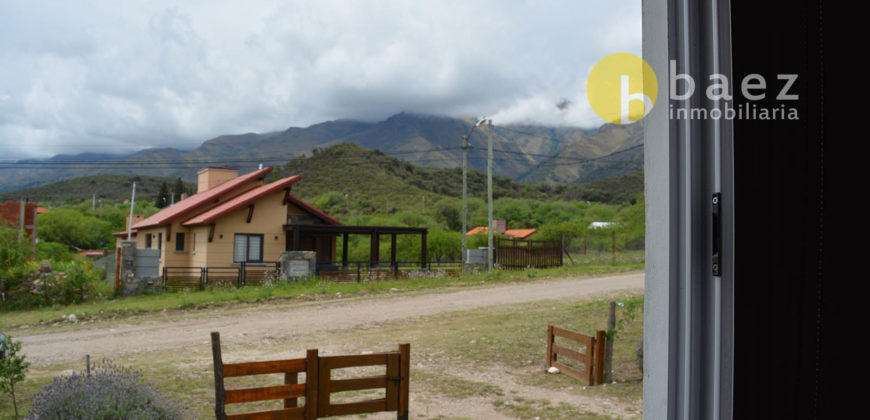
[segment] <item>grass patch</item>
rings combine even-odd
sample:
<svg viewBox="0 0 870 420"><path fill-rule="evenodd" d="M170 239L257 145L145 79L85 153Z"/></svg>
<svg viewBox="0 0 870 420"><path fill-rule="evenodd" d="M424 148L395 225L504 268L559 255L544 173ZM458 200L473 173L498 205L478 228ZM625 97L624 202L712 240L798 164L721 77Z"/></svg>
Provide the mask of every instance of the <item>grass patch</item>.
<svg viewBox="0 0 870 420"><path fill-rule="evenodd" d="M250 286L239 288L217 288L200 291L187 291L108 299L104 301L37 309L0 312L0 328L6 329L27 325L48 325L63 322L63 316L74 313L80 321L123 318L150 312L188 310L243 303L254 303L317 296L353 295L388 292L392 289L417 290L451 286L476 285L482 283L497 283L561 277L595 275L639 270L643 269L643 262L630 259L615 265L594 263L568 266L558 268L515 271L499 271L489 274L470 274L459 277L419 278L352 283L328 282L312 279L269 286Z"/></svg>
<svg viewBox="0 0 870 420"><path fill-rule="evenodd" d="M454 399L477 397L504 396L504 391L500 386L485 382L469 380L442 372L436 373L418 369L416 370L412 369L411 380L416 381L423 384L426 389Z"/></svg>

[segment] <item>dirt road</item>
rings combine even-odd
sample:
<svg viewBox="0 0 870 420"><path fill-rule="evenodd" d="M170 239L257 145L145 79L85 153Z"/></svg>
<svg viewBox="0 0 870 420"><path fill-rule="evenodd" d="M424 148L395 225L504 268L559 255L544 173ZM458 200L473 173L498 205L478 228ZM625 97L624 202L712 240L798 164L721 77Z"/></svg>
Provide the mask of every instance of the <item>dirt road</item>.
<svg viewBox="0 0 870 420"><path fill-rule="evenodd" d="M309 333L351 329L368 324L496 305L529 302L552 299L575 299L627 290L638 290L644 288L644 274L639 273L604 277L568 279L467 289L443 293L412 294L396 293L390 296L339 299L301 304L290 302L249 306L240 310L226 309L203 315L200 311L196 316L160 318L159 314L151 315L143 322L120 324L109 322L102 326L98 324L78 329L50 333L18 334L28 359L35 364L47 364L80 359L81 354L90 354L92 358L111 357L132 353L158 350L171 351L197 345L208 339L210 331L220 331L223 336L245 335L252 339L270 336L291 336Z"/></svg>

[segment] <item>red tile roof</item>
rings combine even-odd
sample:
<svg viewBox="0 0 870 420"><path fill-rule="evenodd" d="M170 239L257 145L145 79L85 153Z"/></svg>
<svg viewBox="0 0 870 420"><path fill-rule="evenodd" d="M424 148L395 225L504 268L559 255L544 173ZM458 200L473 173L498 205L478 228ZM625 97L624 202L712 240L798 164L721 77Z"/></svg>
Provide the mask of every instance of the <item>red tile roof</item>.
<svg viewBox="0 0 870 420"><path fill-rule="evenodd" d="M524 239L536 232L536 229L507 229L504 235L511 238ZM470 230L465 235L470 236L478 234L488 234L488 228L484 226L479 226L481 227L476 227Z"/></svg>
<svg viewBox="0 0 870 420"><path fill-rule="evenodd" d="M210 189L201 193L195 194L185 199L175 203L173 206L166 208L155 214L133 225L133 229L138 229L166 224L187 214L206 204L214 202L214 200L242 185L265 175L272 171L274 167L270 166L265 168L234 178Z"/></svg>
<svg viewBox="0 0 870 420"><path fill-rule="evenodd" d="M487 234L488 232L488 228L486 227L475 227L467 232L465 235L470 236L478 234Z"/></svg>
<svg viewBox="0 0 870 420"><path fill-rule="evenodd" d="M182 223L183 226L190 226L210 223L222 216L240 208L244 207L262 197L288 187L301 179L301 175L295 175L290 177L284 178L248 191L221 204Z"/></svg>
<svg viewBox="0 0 870 420"><path fill-rule="evenodd" d="M537 229L509 229L505 231L505 235L512 238L524 239L535 233Z"/></svg>
<svg viewBox="0 0 870 420"><path fill-rule="evenodd" d="M126 229L125 231L113 232L112 235L117 237L121 237L125 239L126 239L127 233ZM135 229L131 231L131 236L134 237L137 235L137 229L136 231Z"/></svg>

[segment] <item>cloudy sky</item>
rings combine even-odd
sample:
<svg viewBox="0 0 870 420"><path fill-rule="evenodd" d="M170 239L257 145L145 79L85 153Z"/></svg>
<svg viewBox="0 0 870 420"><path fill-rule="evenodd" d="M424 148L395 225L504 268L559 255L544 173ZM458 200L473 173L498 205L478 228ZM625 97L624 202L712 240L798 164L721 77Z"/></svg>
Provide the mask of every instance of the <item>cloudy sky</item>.
<svg viewBox="0 0 870 420"><path fill-rule="evenodd" d="M206 139L222 134L275 131L335 119L380 120L401 111L458 116L491 116L495 124L516 122L592 126L602 123L589 108L584 93L586 76L596 61L613 52L641 53L641 0L487 1L189 1L29 1L0 0L0 159L47 157L58 153L127 152L147 147L193 148Z"/></svg>

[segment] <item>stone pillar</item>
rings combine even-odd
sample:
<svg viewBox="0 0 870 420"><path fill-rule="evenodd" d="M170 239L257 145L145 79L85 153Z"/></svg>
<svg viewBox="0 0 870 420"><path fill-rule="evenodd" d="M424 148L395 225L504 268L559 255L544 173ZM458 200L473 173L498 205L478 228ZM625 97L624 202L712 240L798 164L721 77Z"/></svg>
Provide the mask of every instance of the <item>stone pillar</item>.
<svg viewBox="0 0 870 420"><path fill-rule="evenodd" d="M120 247L121 257L120 261L121 265L119 270L121 283L120 287L123 292L124 290L124 295L128 295L127 290L130 286L134 284L136 280L136 246L137 242L133 240L123 240Z"/></svg>
<svg viewBox="0 0 870 420"><path fill-rule="evenodd" d="M316 252L312 251L285 251L279 258L281 270L280 275L280 279L286 281L293 280L297 280L301 278L310 278L316 276Z"/></svg>

